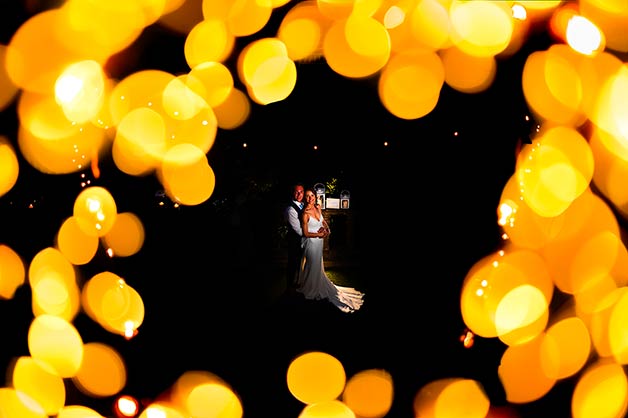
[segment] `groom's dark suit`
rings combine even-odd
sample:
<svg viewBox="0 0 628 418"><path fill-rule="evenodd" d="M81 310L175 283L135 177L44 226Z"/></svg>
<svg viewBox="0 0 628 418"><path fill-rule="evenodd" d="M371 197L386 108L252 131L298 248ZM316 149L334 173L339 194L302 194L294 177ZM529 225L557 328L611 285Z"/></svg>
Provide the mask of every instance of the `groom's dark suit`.
<svg viewBox="0 0 628 418"><path fill-rule="evenodd" d="M302 208L293 200L290 205L286 208L285 216L288 229L287 236L287 288L292 289L295 287L298 270L302 252L301 245L302 237L302 233L300 225L301 222Z"/></svg>

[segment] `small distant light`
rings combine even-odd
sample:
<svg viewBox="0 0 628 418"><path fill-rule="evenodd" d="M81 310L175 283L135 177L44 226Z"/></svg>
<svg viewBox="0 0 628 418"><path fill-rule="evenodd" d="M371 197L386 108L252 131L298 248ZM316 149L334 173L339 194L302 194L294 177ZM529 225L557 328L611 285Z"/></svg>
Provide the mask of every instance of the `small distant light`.
<svg viewBox="0 0 628 418"><path fill-rule="evenodd" d="M113 258L114 254L114 253L112 248L108 248L106 251L107 255L111 258Z"/></svg>
<svg viewBox="0 0 628 418"><path fill-rule="evenodd" d="M138 415L139 409L139 402L135 398L128 395L123 395L118 398L115 403L115 412L118 417L134 417Z"/></svg>
<svg viewBox="0 0 628 418"><path fill-rule="evenodd" d="M529 115L525 115L525 119L526 121L530 121L530 119Z"/></svg>
<svg viewBox="0 0 628 418"><path fill-rule="evenodd" d="M460 134L457 132L458 131L454 132L454 136L456 136L456 137Z"/></svg>
<svg viewBox="0 0 628 418"><path fill-rule="evenodd" d="M176 208L178 208L180 206L179 203L176 202L172 205Z"/></svg>
<svg viewBox="0 0 628 418"><path fill-rule="evenodd" d="M318 150L318 146L316 145L314 145L313 148L314 150Z"/></svg>
<svg viewBox="0 0 628 418"><path fill-rule="evenodd" d="M465 330L461 336L460 335L460 340L465 348L470 348L473 346L474 342L474 333L469 330Z"/></svg>
<svg viewBox="0 0 628 418"><path fill-rule="evenodd" d="M247 148L248 147L247 143L244 143L242 144L243 148Z"/></svg>
<svg viewBox="0 0 628 418"><path fill-rule="evenodd" d="M522 21L526 20L527 16L527 12L525 8L521 5L520 4L516 4L512 6L512 14L513 18Z"/></svg>
<svg viewBox="0 0 628 418"><path fill-rule="evenodd" d="M126 321L125 325L124 336L127 340L129 340L134 337L138 334L138 330L135 328L135 324L131 321Z"/></svg>
<svg viewBox="0 0 628 418"><path fill-rule="evenodd" d="M384 145L386 148L389 144L387 141L384 141Z"/></svg>

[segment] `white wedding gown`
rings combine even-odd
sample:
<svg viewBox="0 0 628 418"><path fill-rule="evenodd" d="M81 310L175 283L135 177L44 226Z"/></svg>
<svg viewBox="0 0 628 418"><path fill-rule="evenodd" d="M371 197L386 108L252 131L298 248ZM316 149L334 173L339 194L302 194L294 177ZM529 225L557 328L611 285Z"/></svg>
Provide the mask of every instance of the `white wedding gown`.
<svg viewBox="0 0 628 418"><path fill-rule="evenodd" d="M354 312L362 307L364 294L356 289L337 285L332 282L325 273L323 259L323 248L324 240L321 238L304 238L302 240L303 253L297 279L297 291L303 294L306 299L312 299L316 300L327 299L334 305L344 312ZM311 215L308 222L308 230L311 232L317 232L323 224L323 217L319 221Z"/></svg>

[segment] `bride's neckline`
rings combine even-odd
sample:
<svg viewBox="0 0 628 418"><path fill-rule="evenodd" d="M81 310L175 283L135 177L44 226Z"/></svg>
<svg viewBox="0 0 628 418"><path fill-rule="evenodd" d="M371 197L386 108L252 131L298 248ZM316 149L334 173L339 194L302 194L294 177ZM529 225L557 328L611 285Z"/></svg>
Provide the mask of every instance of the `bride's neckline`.
<svg viewBox="0 0 628 418"><path fill-rule="evenodd" d="M310 208L312 209L313 214L311 214L309 215L313 217L318 221L320 221L320 217L319 219L316 215L318 215L314 207Z"/></svg>

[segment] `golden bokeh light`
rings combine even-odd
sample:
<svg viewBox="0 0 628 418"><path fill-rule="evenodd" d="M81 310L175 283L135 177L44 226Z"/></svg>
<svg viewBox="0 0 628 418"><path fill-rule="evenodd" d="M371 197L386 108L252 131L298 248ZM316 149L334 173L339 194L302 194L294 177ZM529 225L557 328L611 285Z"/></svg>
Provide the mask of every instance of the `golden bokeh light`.
<svg viewBox="0 0 628 418"><path fill-rule="evenodd" d="M261 30L269 22L274 6L272 0L241 0L235 3L228 1L229 7L226 22L229 33L237 37L241 37L254 34Z"/></svg>
<svg viewBox="0 0 628 418"><path fill-rule="evenodd" d="M520 344L530 340L544 331L549 318L549 302L537 287L525 284L514 288L504 295L495 311L495 325L499 339L508 345Z"/></svg>
<svg viewBox="0 0 628 418"><path fill-rule="evenodd" d="M544 330L548 317L547 309L554 292L554 286L544 261L540 255L533 251L515 248L505 251L501 250L478 261L469 271L464 280L460 300L463 319L471 331L483 337L499 337L509 344L521 343L534 337ZM516 297L517 303L512 311L508 302Z"/></svg>
<svg viewBox="0 0 628 418"><path fill-rule="evenodd" d="M166 142L166 128L163 116L148 107L133 109L123 117L119 124L114 138L112 154L116 165L121 171L130 175L141 176L154 172L160 164L167 147Z"/></svg>
<svg viewBox="0 0 628 418"><path fill-rule="evenodd" d="M576 316L569 316L558 321L552 324L548 327L541 345L541 364L544 371L551 377L558 379L564 379L574 375L582 370L591 355L592 344L589 332L585 322L580 318Z"/></svg>
<svg viewBox="0 0 628 418"><path fill-rule="evenodd" d="M516 175L512 175L507 181L503 188L498 207L498 223L506 233L510 242L517 247L539 250L552 240L561 228L564 221L565 215L561 214L553 217L547 217L541 216L532 210L526 203L521 194L521 189Z"/></svg>
<svg viewBox="0 0 628 418"><path fill-rule="evenodd" d="M309 0L298 3L286 13L278 29L276 36L280 40L286 45L288 57L294 61L313 59L320 57L323 53L322 48L324 36L329 26L330 20L321 14L314 0Z"/></svg>
<svg viewBox="0 0 628 418"><path fill-rule="evenodd" d="M14 296L17 289L25 283L26 275L26 267L24 261L20 255L10 247L4 244L0 244L0 297L4 299L12 299Z"/></svg>
<svg viewBox="0 0 628 418"><path fill-rule="evenodd" d="M45 174L62 174L75 173L89 167L92 160L102 152L107 144L105 131L90 122L79 124L69 121L55 100L54 95L44 95L24 92L20 96L18 102L18 112L20 119L18 138L19 149L30 165Z"/></svg>
<svg viewBox="0 0 628 418"><path fill-rule="evenodd" d="M185 144L172 147L165 156L159 172L159 177L168 195L172 200L185 205L197 205L207 201L214 191L216 181L214 172L209 163L205 154L193 145Z"/></svg>
<svg viewBox="0 0 628 418"><path fill-rule="evenodd" d="M548 120L558 124L577 127L584 123L585 119L582 107L583 99L583 93L582 82L576 68L580 57L568 48L561 45L554 45L547 50L535 52L529 55L523 68L522 79L523 93L532 112L541 120Z"/></svg>
<svg viewBox="0 0 628 418"><path fill-rule="evenodd" d="M355 2L351 0L316 0L317 6L322 14L327 17L334 20L341 20L347 18L353 11Z"/></svg>
<svg viewBox="0 0 628 418"><path fill-rule="evenodd" d="M609 317L608 326L608 335L610 352L616 362L622 365L628 364L628 339L624 332L626 320L628 316L628 297L626 293L619 294L619 299L615 302Z"/></svg>
<svg viewBox="0 0 628 418"><path fill-rule="evenodd" d="M435 52L411 51L393 55L383 70L379 79L378 92L380 100L389 112L402 119L418 119L430 113L436 106L440 97L440 93L445 81L445 72L443 64L440 58Z"/></svg>
<svg viewBox="0 0 628 418"><path fill-rule="evenodd" d="M81 392L89 396L98 397L105 397L117 394L125 387L127 380L127 374L126 365L120 353L112 347L103 343L92 342L84 344L83 360L81 366L76 375L72 377L72 381Z"/></svg>
<svg viewBox="0 0 628 418"><path fill-rule="evenodd" d="M177 34L187 35L197 23L203 19L202 9L199 5L199 0L194 1L184 0L168 0L164 13L158 20L158 25L168 30Z"/></svg>
<svg viewBox="0 0 628 418"><path fill-rule="evenodd" d="M188 74L187 85L197 82L204 86L201 94L194 87L190 87L202 96L210 107L214 108L225 102L230 95L234 87L234 79L228 67L219 62L203 62L193 67Z"/></svg>
<svg viewBox="0 0 628 418"><path fill-rule="evenodd" d="M76 278L76 272L73 266L65 256L57 249L53 247L48 247L39 251L32 259L28 267L28 277L30 286L36 286L39 281L46 279L46 276L51 272L56 272L58 276L64 278L65 282L70 283L75 282Z"/></svg>
<svg viewBox="0 0 628 418"><path fill-rule="evenodd" d="M101 66L98 62L91 60L74 63L68 66L60 75L56 80L54 89L56 102L61 106L64 114L70 122L81 124L93 120L99 113L105 102L105 76Z"/></svg>
<svg viewBox="0 0 628 418"><path fill-rule="evenodd" d="M38 281L35 285L31 285L32 297L32 310L35 317L44 314L57 316L66 320L71 321L75 318L79 311L79 290L77 285L73 283L67 283L64 277L60 276L57 272L51 271L46 274L44 278Z"/></svg>
<svg viewBox="0 0 628 418"><path fill-rule="evenodd" d="M162 105L162 95L165 88L176 76L161 70L148 69L135 72L125 77L113 86L109 99L108 105L111 113L113 123L116 127L126 114L136 109L147 107L159 114L163 114Z"/></svg>
<svg viewBox="0 0 628 418"><path fill-rule="evenodd" d="M555 236L539 251L545 261L555 286L564 293L573 294L574 290L572 281L573 257L581 247L585 243L592 237L602 232L607 231L619 237L619 226L615 217L611 210L600 197L587 190L568 207L564 214L565 218Z"/></svg>
<svg viewBox="0 0 628 418"><path fill-rule="evenodd" d="M73 215L78 225L85 233L101 237L107 234L114 225L117 214L117 206L115 200L111 194L106 188L98 186L91 186L81 191L74 201L73 211Z"/></svg>
<svg viewBox="0 0 628 418"><path fill-rule="evenodd" d="M599 360L586 368L578 380L574 389L571 404L571 413L573 418L611 417L618 418L625 416L627 404L628 383L625 372L620 364L615 363L605 360Z"/></svg>
<svg viewBox="0 0 628 418"><path fill-rule="evenodd" d="M492 85L496 75L497 69L497 64L496 60L493 56L483 57L474 56L467 54L455 47L450 47L440 51L439 54L443 64L445 72L445 82L451 87L458 91L466 93L478 93L486 90Z"/></svg>
<svg viewBox="0 0 628 418"><path fill-rule="evenodd" d="M37 402L24 394L11 387L0 387L0 411L6 418L45 418L49 416Z"/></svg>
<svg viewBox="0 0 628 418"><path fill-rule="evenodd" d="M84 406L80 405L65 405L59 412L55 418L105 418L95 410L89 407Z"/></svg>
<svg viewBox="0 0 628 418"><path fill-rule="evenodd" d="M145 314L145 307L142 299L137 290L127 284L123 278L112 272L106 271L95 274L82 286L81 299L82 305L89 317L95 321L108 331L129 339L135 336L138 329L143 323Z"/></svg>
<svg viewBox="0 0 628 418"><path fill-rule="evenodd" d="M415 416L439 418L452 418L464 416L471 418L482 418L486 417L490 407L490 402L484 389L480 383L472 379L458 378L443 378L434 380L421 387L415 395L413 404Z"/></svg>
<svg viewBox="0 0 628 418"><path fill-rule="evenodd" d="M21 356L17 360L13 369L11 382L14 389L21 394L25 394L36 402L43 408L47 415L57 415L61 408L65 405L66 397L66 392L63 379L53 368L45 362L37 360L31 357Z"/></svg>
<svg viewBox="0 0 628 418"><path fill-rule="evenodd" d="M17 104L17 110L20 121L20 125L24 130L41 139L52 140L62 139L73 135L81 128L67 118L55 99L53 90L49 94L41 94L29 92L24 92L19 96Z"/></svg>
<svg viewBox="0 0 628 418"><path fill-rule="evenodd" d="M18 94L19 90L18 86L11 80L7 72L6 60L7 52L7 46L3 44L0 44L0 111L4 110L11 104Z"/></svg>
<svg viewBox="0 0 628 418"><path fill-rule="evenodd" d="M155 417L166 418L184 418L186 417L182 412L177 409L166 403L158 402L153 402L144 409L137 418L151 418Z"/></svg>
<svg viewBox="0 0 628 418"><path fill-rule="evenodd" d="M546 362L543 355L542 346L544 339L544 333L525 343L509 346L502 355L498 370L498 375L504 389L507 401L516 404L528 403L542 398L553 388L557 381L557 364ZM550 366L554 369L547 370Z"/></svg>
<svg viewBox="0 0 628 418"><path fill-rule="evenodd" d="M394 396L394 384L392 376L386 370L376 369L369 369L357 373L348 379L342 396L342 400L357 416L365 418L382 418L389 412L393 402Z"/></svg>
<svg viewBox="0 0 628 418"><path fill-rule="evenodd" d="M107 250L111 250L114 256L121 257L128 257L138 253L141 249L144 243L145 237L145 229L141 219L135 214L131 212L122 212L117 215L114 225L108 233L100 238Z"/></svg>
<svg viewBox="0 0 628 418"><path fill-rule="evenodd" d="M74 265L83 265L89 263L95 255L98 249L99 241L96 235L86 233L79 225L77 219L73 216L69 216L62 224L56 236L56 246L61 253Z"/></svg>
<svg viewBox="0 0 628 418"><path fill-rule="evenodd" d="M449 14L445 3L435 0L422 0L417 3L410 16L411 33L414 41L419 45L423 45L428 49L436 50L453 46L450 37L451 26Z"/></svg>
<svg viewBox="0 0 628 418"><path fill-rule="evenodd" d="M451 27L450 36L452 43L462 51L472 56L489 57L497 55L505 50L510 42L513 30L512 13L508 2L482 1L476 1L470 2L455 0L450 4L449 13Z"/></svg>
<svg viewBox="0 0 628 418"><path fill-rule="evenodd" d="M99 322L104 328L113 333L123 336L127 339L133 338L144 321L145 313L145 306L142 298L137 290L125 283L121 286L116 287L103 295L102 303L104 305L102 310L103 316L99 318Z"/></svg>
<svg viewBox="0 0 628 418"><path fill-rule="evenodd" d="M11 190L16 183L19 175L19 164L15 150L8 138L4 136L0 136L0 197L4 195Z"/></svg>
<svg viewBox="0 0 628 418"><path fill-rule="evenodd" d="M226 385L216 382L200 384L194 387L187 396L186 406L191 416L208 417L241 418L243 415L243 408L240 400L236 394Z"/></svg>
<svg viewBox="0 0 628 418"><path fill-rule="evenodd" d="M264 38L252 42L245 47L239 55L237 66L239 79L248 87L253 86L264 85L274 81L277 76L267 69L273 68L273 63L277 57L287 58L289 60L285 44L277 38ZM278 67L283 71L284 66Z"/></svg>
<svg viewBox="0 0 628 418"><path fill-rule="evenodd" d="M53 94L56 80L66 67L74 62L92 59L100 63L102 58L96 49L81 52L73 51L58 38L50 35L55 33L57 26L64 17L64 13L61 8L57 8L37 13L21 25L19 29L14 33L7 47L5 67L11 81L19 88L23 90L40 94Z"/></svg>
<svg viewBox="0 0 628 418"><path fill-rule="evenodd" d="M66 47L79 54L92 54L101 61L110 56L130 46L140 35L143 29L155 19L155 14L147 15L141 6L147 6L146 2L115 0L105 3L94 2L81 0L70 0L63 3L60 9L61 13L54 33Z"/></svg>
<svg viewBox="0 0 628 418"><path fill-rule="evenodd" d="M71 322L78 313L80 308L79 297L79 290L74 266L70 262L59 250L53 247L47 247L36 254L31 261L28 270L28 279L32 294L32 305L33 313L37 316L44 314L54 315Z"/></svg>
<svg viewBox="0 0 628 418"><path fill-rule="evenodd" d="M341 362L332 355L324 352L312 351L300 355L291 362L287 371L287 383L290 393L301 402L305 404L315 404L321 402L327 402L335 400L341 395L345 387L346 381L346 376L344 368Z"/></svg>
<svg viewBox="0 0 628 418"><path fill-rule="evenodd" d="M580 14L593 22L599 27L604 36L606 43L606 47L612 50L620 52L628 52L628 36L622 29L628 22L628 8L626 4L620 1L612 0L580 0L578 3Z"/></svg>
<svg viewBox="0 0 628 418"><path fill-rule="evenodd" d="M529 145L524 146L517 159L516 173L522 197L531 209L541 216L548 217L555 217L564 212L574 200L587 190L593 175L594 162L592 153L586 139L575 129L562 126L549 127Z"/></svg>
<svg viewBox="0 0 628 418"><path fill-rule="evenodd" d="M178 377L172 386L168 398L169 402L179 410L186 411L189 415L188 404L189 397L196 388L203 385L220 385L228 388L228 384L220 377L208 371L202 370L188 370ZM199 409L205 405L203 398L199 400L197 396L196 400L201 402Z"/></svg>
<svg viewBox="0 0 628 418"><path fill-rule="evenodd" d="M103 303L104 295L109 292L115 292L116 288L125 285L124 279L112 272L105 271L96 274L87 280L81 289L81 304L87 315L94 321L99 322L103 315Z"/></svg>
<svg viewBox="0 0 628 418"><path fill-rule="evenodd" d="M208 105L204 98L200 96L189 86L185 82L184 77L177 77L170 81L164 89L163 93L162 102L165 113L171 118L178 120L188 120L194 117L200 113L202 109L206 108Z"/></svg>
<svg viewBox="0 0 628 418"><path fill-rule="evenodd" d="M243 125L249 118L251 111L251 103L247 94L237 88L233 88L227 98L220 105L216 105L213 109L216 116L218 127L222 129L231 130L235 129Z"/></svg>
<svg viewBox="0 0 628 418"><path fill-rule="evenodd" d="M382 24L367 16L353 16L345 20L340 20L333 22L326 33L323 43L323 52L328 64L336 73L349 78L362 78L374 75L386 65L390 57L391 47L389 36ZM354 28L358 29L366 39L359 41L346 35ZM370 45L372 49L368 50L365 44Z"/></svg>
<svg viewBox="0 0 628 418"><path fill-rule="evenodd" d="M252 100L259 104L265 105L281 101L287 98L292 92L296 84L297 73L295 64L291 59L286 56L277 56L263 62L256 71L248 86L247 91Z"/></svg>
<svg viewBox="0 0 628 418"><path fill-rule="evenodd" d="M225 22L218 19L204 19L196 24L187 35L184 47L184 52L187 64L191 70L200 64L211 62L223 62L232 53L235 43L235 36L228 30Z"/></svg>
<svg viewBox="0 0 628 418"><path fill-rule="evenodd" d="M628 190L624 189L622 180L628 173L628 144L620 137L611 134L601 129L595 129L592 133L589 142L593 155L595 164L595 168L592 181L596 187L617 209L624 217L628 217Z"/></svg>
<svg viewBox="0 0 628 418"><path fill-rule="evenodd" d="M346 405L342 402L338 400L333 400L329 401L324 401L311 404L305 406L299 415L300 418L315 418L319 417L334 418L355 418L356 414Z"/></svg>
<svg viewBox="0 0 628 418"><path fill-rule="evenodd" d="M28 346L31 357L36 360L46 363L52 367L58 375L64 378L74 377L79 370L83 359L83 341L81 336L75 326L70 322L62 318L53 315L43 314L34 318L30 325L28 332Z"/></svg>

